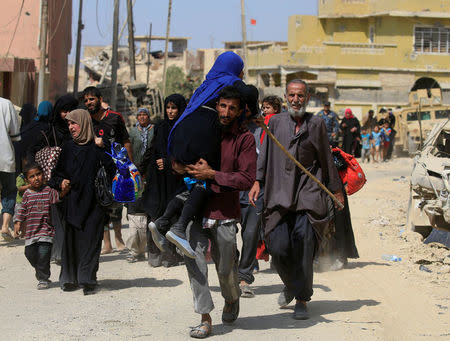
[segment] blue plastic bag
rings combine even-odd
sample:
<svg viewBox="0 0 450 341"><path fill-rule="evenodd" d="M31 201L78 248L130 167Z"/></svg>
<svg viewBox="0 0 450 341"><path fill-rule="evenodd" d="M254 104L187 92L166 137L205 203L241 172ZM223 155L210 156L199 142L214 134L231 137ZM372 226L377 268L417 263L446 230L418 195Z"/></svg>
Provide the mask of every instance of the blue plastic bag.
<svg viewBox="0 0 450 341"><path fill-rule="evenodd" d="M127 150L119 144L114 142L111 146L111 154L108 153L112 158L116 165L117 171L112 183L112 190L115 201L123 203L135 202L141 194L143 190L143 183L141 175L134 164L127 158Z"/></svg>

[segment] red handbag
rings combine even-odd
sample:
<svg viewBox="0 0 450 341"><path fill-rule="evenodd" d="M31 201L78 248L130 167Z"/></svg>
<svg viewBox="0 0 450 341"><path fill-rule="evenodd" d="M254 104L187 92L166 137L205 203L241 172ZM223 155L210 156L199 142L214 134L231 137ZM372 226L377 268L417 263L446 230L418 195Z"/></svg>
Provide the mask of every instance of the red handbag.
<svg viewBox="0 0 450 341"><path fill-rule="evenodd" d="M55 167L58 161L62 148L57 146L56 147L57 143L54 129L52 126L53 130L53 136L55 140L55 146L51 147L48 139L45 133L42 130L41 132L44 136L47 142L47 146L38 151L35 156L35 161L42 167L44 174L45 181L49 181L51 177L51 172Z"/></svg>
<svg viewBox="0 0 450 341"><path fill-rule="evenodd" d="M346 153L338 148L333 148L333 152L339 152L345 161L347 165L346 169L339 170L339 174L348 195L352 195L361 189L367 181L364 173L360 165L356 159L351 155Z"/></svg>

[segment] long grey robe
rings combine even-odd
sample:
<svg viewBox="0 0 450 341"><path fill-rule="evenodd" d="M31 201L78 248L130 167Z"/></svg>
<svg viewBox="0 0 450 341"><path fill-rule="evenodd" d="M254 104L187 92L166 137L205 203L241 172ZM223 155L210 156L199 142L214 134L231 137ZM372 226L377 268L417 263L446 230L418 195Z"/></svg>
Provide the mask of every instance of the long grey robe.
<svg viewBox="0 0 450 341"><path fill-rule="evenodd" d="M267 135L262 145L258 159L256 179L265 184L263 222L266 236L275 228L286 213L291 212L305 211L319 239L322 240L330 222L330 217L328 211L329 202L326 193L291 161ZM320 180L333 193L341 190L341 184L338 173L333 161L325 125L322 119L307 113L298 133L295 134L296 123L287 111L271 117L269 129L279 141L303 166Z"/></svg>

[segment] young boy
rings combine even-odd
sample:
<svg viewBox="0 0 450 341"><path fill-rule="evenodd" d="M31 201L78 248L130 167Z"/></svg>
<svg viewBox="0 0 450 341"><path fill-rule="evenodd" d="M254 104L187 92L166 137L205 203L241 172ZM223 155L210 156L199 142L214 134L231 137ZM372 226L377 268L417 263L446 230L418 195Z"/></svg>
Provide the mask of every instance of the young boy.
<svg viewBox="0 0 450 341"><path fill-rule="evenodd" d="M384 141L382 150L383 160L383 161L387 161L387 153L389 148L390 142L390 137L392 130L389 126L389 122L386 120L385 120L382 126L381 131Z"/></svg>
<svg viewBox="0 0 450 341"><path fill-rule="evenodd" d="M370 162L370 158L371 146L370 139L371 135L368 133L367 129L362 129L361 132L362 150L361 157L361 161L364 162L367 160L367 162Z"/></svg>
<svg viewBox="0 0 450 341"><path fill-rule="evenodd" d="M25 192L23 196L22 205L18 211L14 230L16 235L24 232L25 236L25 255L31 264L35 269L38 282L37 289L48 289L50 281L50 261L53 239L55 231L54 227L50 224L50 205L56 203L59 199L58 192L44 184L44 176L42 168L38 165L34 163L27 166L23 173L27 182L30 186ZM61 192L61 197L66 193Z"/></svg>
<svg viewBox="0 0 450 341"><path fill-rule="evenodd" d="M381 160L381 153L382 137L382 133L381 133L378 125L374 126L374 130L371 134L370 138L372 142L372 157L374 162L377 162Z"/></svg>

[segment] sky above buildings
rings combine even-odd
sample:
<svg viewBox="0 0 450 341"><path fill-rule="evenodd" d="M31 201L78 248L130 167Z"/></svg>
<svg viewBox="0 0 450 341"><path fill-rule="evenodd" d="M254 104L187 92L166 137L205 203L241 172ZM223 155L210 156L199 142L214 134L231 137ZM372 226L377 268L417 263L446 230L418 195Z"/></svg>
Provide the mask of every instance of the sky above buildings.
<svg viewBox="0 0 450 341"><path fill-rule="evenodd" d="M188 49L218 47L223 47L223 42L242 40L240 0L172 0L172 12L170 32L170 36L192 37L188 42ZM245 5L247 32L247 40L266 40L287 41L288 23L288 17L295 14L312 15L317 15L317 0L246 0ZM82 45L107 45L112 43L113 0L84 0L83 5L83 23L85 27L82 33ZM134 8L134 15L135 35L148 35L150 23L152 23L152 35L165 35L168 6L168 0L136 0ZM73 0L72 25L72 48L68 63L73 64L76 44L79 0ZM126 17L126 0L120 0L120 30ZM152 50L164 49L163 42L152 42ZM126 29L119 44L126 45L127 33ZM250 19L256 19L256 25L250 25Z"/></svg>

